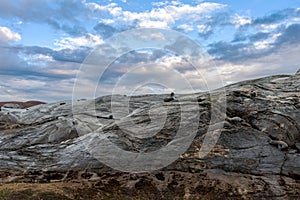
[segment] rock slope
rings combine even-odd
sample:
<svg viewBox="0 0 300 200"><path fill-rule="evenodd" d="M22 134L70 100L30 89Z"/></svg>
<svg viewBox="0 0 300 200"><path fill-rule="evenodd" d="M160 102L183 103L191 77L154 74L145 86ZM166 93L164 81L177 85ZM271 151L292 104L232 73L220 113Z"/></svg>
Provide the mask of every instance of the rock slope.
<svg viewBox="0 0 300 200"><path fill-rule="evenodd" d="M147 95L130 97L129 106L129 113L123 113L121 108L118 114L111 109L111 96L101 97L94 100L80 100L76 102L68 101L38 105L24 110L0 111L0 175L2 182L42 182L79 180L88 182L113 199L112 195L131 196L124 191L130 191L133 196L142 194L152 199L171 199L175 197L179 199L224 198L228 197L244 199L270 198L289 199L300 197L300 74L292 75L280 75L242 82L225 87L226 95L226 118L217 143L209 154L202 159L198 156L211 120L211 107L212 103L208 93L200 93L192 95L178 95L178 101L163 102L167 95ZM199 123L191 144L186 151L173 162L163 168L152 172L136 173L126 173L112 168L94 157L93 149L101 137L107 138L122 150L138 153L154 152L166 145L170 144L181 145L176 136L179 126L181 114L179 102L188 106L186 110L186 116L196 116ZM123 106L123 96L118 96L114 98L115 109ZM141 129L136 128L137 138L125 129L137 123ZM198 110L189 109L192 99L196 99ZM156 133L150 137L143 137L143 130ZM187 138L189 133L189 123L183 125ZM101 156L105 157L114 156L108 151L103 151ZM158 131L157 127L162 119L166 121ZM159 114L167 108L167 116ZM157 120L150 118L155 115Z"/></svg>

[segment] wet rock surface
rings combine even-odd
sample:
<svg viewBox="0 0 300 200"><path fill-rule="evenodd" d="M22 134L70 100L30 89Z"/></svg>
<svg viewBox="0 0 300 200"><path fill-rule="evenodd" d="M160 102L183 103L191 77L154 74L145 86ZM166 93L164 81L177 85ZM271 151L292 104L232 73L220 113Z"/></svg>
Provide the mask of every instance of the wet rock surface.
<svg viewBox="0 0 300 200"><path fill-rule="evenodd" d="M199 153L211 121L211 108L212 102L208 93L201 93L190 95L177 95L177 101L163 102L170 95L148 95L129 97L129 111L123 110L125 96L115 96L113 102L114 110L111 109L111 96L102 97L92 100L79 100L75 102L67 101L39 105L25 109L7 111L0 111L0 177L3 182L38 182L42 183L54 181L87 181L107 195L111 195L116 191L115 195L132 196L146 195L150 199L174 199L175 195L178 199L225 198L231 198L252 199L265 198L292 199L300 196L300 80L299 74L274 76L237 83L226 87L226 118L217 143L209 154L203 158L199 158ZM175 161L154 172L133 174L120 172L108 166L100 159L96 159L91 149L95 148L101 138L107 138L115 145L122 150L136 153L145 153L154 152L169 144L180 145L180 138L176 137L179 127L183 127L184 137L191 137L189 127L194 119L198 120L197 129L186 151L180 155ZM182 105L186 116L190 116L189 123L182 121ZM277 140L286 144L287 148L278 148ZM107 157L115 155L108 151L103 154ZM155 133L149 137L142 133ZM165 122L161 128L161 121ZM124 192L128 189L129 193Z"/></svg>

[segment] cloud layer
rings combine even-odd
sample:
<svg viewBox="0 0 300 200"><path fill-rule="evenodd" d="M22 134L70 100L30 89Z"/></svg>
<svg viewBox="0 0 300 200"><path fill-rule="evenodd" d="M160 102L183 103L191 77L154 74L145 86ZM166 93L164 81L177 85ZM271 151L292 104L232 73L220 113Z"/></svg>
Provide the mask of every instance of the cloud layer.
<svg viewBox="0 0 300 200"><path fill-rule="evenodd" d="M73 85L81 64L97 45L105 45L107 39L124 31L139 28L162 28L177 31L191 38L201 45L214 59L225 83L230 83L242 80L278 73L293 73L299 68L300 58L298 54L300 47L300 8L288 6L274 11L252 16L250 11L246 9L242 11L232 9L232 5L219 2L199 2L188 3L184 1L169 1L152 3L136 1L118 1L118 3L104 0L100 2L84 0L60 1L19 0L15 1L0 1L0 100L22 100L35 99L49 101L71 98ZM147 80L151 81L151 77L167 77L171 85L169 89L146 85L142 91L159 91L164 92L172 89L181 92L186 92L177 80L177 75L168 75L168 70L175 70L195 87L206 89L202 77L180 56L162 49L145 49L127 53L113 62L109 69L101 79L104 85L98 90L100 95L107 94L113 90L116 83L122 79L125 72L132 72L126 75L128 82L118 89L120 93L129 93L134 86L133 80ZM47 28L52 32L39 34L39 30L35 27ZM45 34L43 44L35 44L36 38L41 37ZM153 41L163 40L160 35L152 35ZM85 87L89 87L90 81L86 80ZM104 47L102 51L109 51Z"/></svg>

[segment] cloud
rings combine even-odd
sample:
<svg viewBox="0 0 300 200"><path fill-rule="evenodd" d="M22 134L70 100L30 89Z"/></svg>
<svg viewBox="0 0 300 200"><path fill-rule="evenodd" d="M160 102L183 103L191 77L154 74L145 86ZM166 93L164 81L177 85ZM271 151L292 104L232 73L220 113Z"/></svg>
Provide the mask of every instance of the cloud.
<svg viewBox="0 0 300 200"><path fill-rule="evenodd" d="M117 29L114 27L109 25L102 22L98 23L95 27L94 25L94 30L104 38L107 38L111 36L116 32L117 32Z"/></svg>
<svg viewBox="0 0 300 200"><path fill-rule="evenodd" d="M86 2L85 0L83 1L82 1L85 7L92 11L93 12L107 12L114 16L122 15L121 14L122 12L122 8L120 7L115 3L111 3L107 5L105 5L103 6L93 2Z"/></svg>
<svg viewBox="0 0 300 200"><path fill-rule="evenodd" d="M272 53L279 51L283 46L295 44L299 44L300 40L299 38L300 28L300 23L295 23L292 19L300 14L297 9L290 8L271 13L272 14L262 17L250 19L246 22L248 23L239 22L237 27L236 32L232 41L219 41L208 45L209 51L215 58L222 60L226 60L231 62L259 58L270 55Z"/></svg>
<svg viewBox="0 0 300 200"><path fill-rule="evenodd" d="M211 26L209 25L201 25L203 24L197 26L198 32L198 34L199 36L204 38L205 39L206 39L211 35L213 34L213 30Z"/></svg>
<svg viewBox="0 0 300 200"><path fill-rule="evenodd" d="M39 80L32 80L26 79L19 77L13 77L15 78L11 78L10 81L1 81L1 85L5 87L10 87L16 89L27 89L25 90L32 89L37 89L46 85L47 84L43 81Z"/></svg>
<svg viewBox="0 0 300 200"><path fill-rule="evenodd" d="M246 33L241 32L237 32L235 35L233 40L231 41L234 42L243 42L249 40L251 42L255 42L268 39L273 34L266 32L258 32L254 34L250 34L246 35Z"/></svg>
<svg viewBox="0 0 300 200"><path fill-rule="evenodd" d="M292 62L299 62L297 52L299 48L299 28L300 10L291 8L277 11L261 17L252 17L245 14L237 14L227 10L226 4L199 1L190 4L177 1L170 1L151 3L155 6L147 10L135 12L115 3L103 4L90 2L86 0L70 1L61 1L18 0L14 1L0 1L0 17L4 19L12 19L23 22L17 27L23 27L31 22L45 24L56 30L54 34L61 34L61 38L54 41L55 48L48 48L36 46L11 46L6 42L21 40L21 36L12 30L22 33L20 29L4 27L0 27L0 41L8 44L0 48L0 91L8 91L0 94L0 98L7 98L9 93L21 98L37 97L41 99L61 98L70 99L74 78L81 64L97 44L104 44L104 40L122 31L134 28L171 28L186 33L207 45L208 52L216 58L217 65L221 67L225 79L228 83L273 73L272 68L278 73L284 70L293 71L295 67ZM107 71L102 80L104 85L101 89L107 92L111 92L113 86L124 73L131 71L123 85L119 86L119 91L125 93L139 81L149 80L153 77L171 84L171 89L187 90L176 80L183 77L191 82L193 86L202 86L204 83L189 63L175 55L171 55L161 50L156 49L151 52L146 50L135 52L130 52L116 60L114 67ZM102 50L109 58L118 54L103 46ZM86 77L85 87L80 88L83 93L93 80ZM151 35L154 41L158 43L164 40L160 35ZM139 91L146 91L153 86L148 86ZM181 50L180 42L173 45ZM134 36L130 42L136 42ZM179 72L181 76L175 73L171 70ZM27 87L22 89L21 84ZM289 59L286 63L284 58ZM128 1L128 6L132 3Z"/></svg>
<svg viewBox="0 0 300 200"><path fill-rule="evenodd" d="M70 99L72 95L72 91L73 83L81 63L88 52L87 50L80 49L80 52L78 49L74 50L66 49L55 51L51 49L34 46L30 47L16 46L18 47L8 46L0 46L0 89L1 87L0 97L2 101L17 100L29 100L34 99L46 101L55 101L59 100Z"/></svg>
<svg viewBox="0 0 300 200"><path fill-rule="evenodd" d="M232 44L228 42L221 41L209 45L210 49L207 51L216 58L222 60L228 60L233 61L231 60L245 59L245 57L252 55L253 55L253 48L248 44L241 43L237 44Z"/></svg>
<svg viewBox="0 0 300 200"><path fill-rule="evenodd" d="M178 25L175 29L175 30L179 30L180 32L180 30L186 33L186 32L190 32L194 30L194 26L190 24L182 24Z"/></svg>
<svg viewBox="0 0 300 200"><path fill-rule="evenodd" d="M264 40L270 37L271 34L266 32L259 32L257 33L249 36L249 37L250 42L261 41L259 40Z"/></svg>
<svg viewBox="0 0 300 200"><path fill-rule="evenodd" d="M27 63L18 56L18 52L17 49L9 47L10 46L1 46L0 49L0 61L1 59L0 66L0 71L4 71L3 72L16 69L20 69L23 65L23 67L27 67Z"/></svg>
<svg viewBox="0 0 300 200"><path fill-rule="evenodd" d="M0 99L3 101L14 101L19 100L17 101L38 100L45 101L49 102L61 100L70 100L72 94L72 90L74 82L74 79L53 79L44 77L36 76L25 77L23 76L16 77L12 75L0 75Z"/></svg>
<svg viewBox="0 0 300 200"><path fill-rule="evenodd" d="M216 61L216 65L220 67L219 68L222 74L222 77L225 83L229 84L240 81L251 79L258 78L271 75L286 74L293 74L299 69L300 57L298 56L300 47L299 43L287 46L283 46L267 55L257 58L247 58L247 57L243 60L228 62L229 61L220 60ZM273 61L276 60L276 62Z"/></svg>
<svg viewBox="0 0 300 200"><path fill-rule="evenodd" d="M186 21L195 21L195 19L199 19L199 15L207 14L226 7L226 5L217 3L208 2L200 3L194 6L173 1L164 5L160 4L157 6L163 6L165 7L153 8L149 11L141 12L133 12L124 10L115 3L111 3L107 5L103 6L96 3L88 3L84 1L84 5L93 12L106 12L112 16L114 20L114 24L129 24L134 25L139 28L167 28L174 24L176 21L184 19Z"/></svg>
<svg viewBox="0 0 300 200"><path fill-rule="evenodd" d="M249 17L241 16L237 14L235 15L231 18L231 23L237 27L238 27L250 24L252 23L252 19Z"/></svg>
<svg viewBox="0 0 300 200"><path fill-rule="evenodd" d="M9 29L10 28L4 27L0 27L0 42L18 41L22 40L21 39L21 38L20 34L14 32Z"/></svg>
<svg viewBox="0 0 300 200"><path fill-rule="evenodd" d="M299 44L300 42L300 36L299 38L300 30L300 24L293 24L286 27L286 28L282 33L278 39L277 43L280 44Z"/></svg>
<svg viewBox="0 0 300 200"><path fill-rule="evenodd" d="M71 49L67 48L62 48L62 47L56 50L53 50L49 48L36 46L27 46L25 47L19 47L15 48L17 52L17 54L24 54L24 57L30 57L38 55L43 55L47 57L51 57L54 61L65 62L69 62L82 63L83 61L90 52L92 49L91 47L83 46L76 48L75 47Z"/></svg>
<svg viewBox="0 0 300 200"><path fill-rule="evenodd" d="M87 18L87 10L82 9L82 2L74 0L66 1L56 1L46 0L42 1L38 0L17 0L15 1L0 1L0 17L7 19L15 18L24 23L31 22L43 24L47 24L56 30L62 30L71 35L79 35L86 32L85 27L78 24L84 24Z"/></svg>
<svg viewBox="0 0 300 200"><path fill-rule="evenodd" d="M295 15L297 15L297 11L298 10L289 8L290 9L284 9L273 13L269 15L267 15L263 17L261 17L254 19L252 24L255 25L268 24L272 24L280 22L286 20L286 19L291 17Z"/></svg>
<svg viewBox="0 0 300 200"><path fill-rule="evenodd" d="M82 36L73 38L71 37L61 38L63 39L57 40L55 41L54 45L58 46L61 49L69 49L73 50L78 48L81 47L93 47L100 44L103 44L103 40L97 35L94 35L89 33Z"/></svg>
<svg viewBox="0 0 300 200"><path fill-rule="evenodd" d="M172 5L168 5L162 8L152 9L151 11L142 13L124 12L124 21L133 21L137 20L139 27L147 27L147 22L152 22L152 26L156 21L158 28L164 27L162 26L168 27L176 21L182 19L186 21L195 21L195 19L199 19L200 16L226 7L226 5L215 3L211 3L205 2L207 3L201 3L195 6L193 6L186 4Z"/></svg>

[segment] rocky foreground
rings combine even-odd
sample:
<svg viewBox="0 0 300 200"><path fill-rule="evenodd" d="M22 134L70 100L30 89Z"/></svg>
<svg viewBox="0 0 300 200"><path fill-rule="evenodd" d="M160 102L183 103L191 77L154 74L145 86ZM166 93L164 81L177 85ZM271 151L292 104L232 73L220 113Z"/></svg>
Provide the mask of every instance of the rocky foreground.
<svg viewBox="0 0 300 200"><path fill-rule="evenodd" d="M72 101L67 101L38 105L25 109L1 110L0 115L0 182L0 199L300 199L300 73L293 75L278 75L234 84L226 87L226 118L217 143L209 154L203 158L199 158L199 152L211 120L211 103L209 94L205 93L190 95L178 95L178 101L164 102L165 95L153 95L135 96L130 98L128 115L114 116L111 107L111 98L107 96L91 100L76 101L72 110ZM197 99L199 125L193 141L186 152L175 161L161 169L150 172L130 173L111 168L95 158L91 150L96 144L92 142L104 136L121 149L133 152L152 152L175 141L180 119L179 102L187 105L193 97ZM148 138L135 137L123 129L133 122L151 131L156 125L150 126L149 109L155 110L159 119L159 111L167 108L168 112L164 125L156 134ZM122 95L113 103L122 104ZM187 109L187 114L193 115L196 111ZM104 156L110 156L110 152L104 152ZM187 134L190 130L184 129Z"/></svg>

